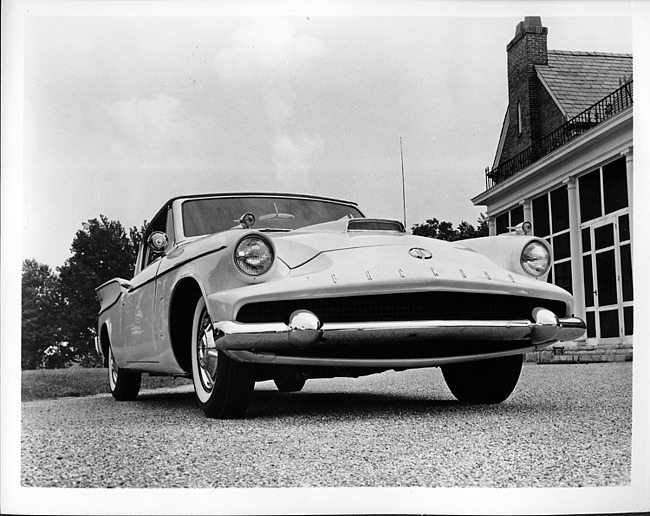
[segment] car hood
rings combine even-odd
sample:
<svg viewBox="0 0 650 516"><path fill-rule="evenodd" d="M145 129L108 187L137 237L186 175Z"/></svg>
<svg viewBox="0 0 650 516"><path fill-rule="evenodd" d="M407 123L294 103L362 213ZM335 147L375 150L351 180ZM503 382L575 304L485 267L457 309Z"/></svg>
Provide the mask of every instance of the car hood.
<svg viewBox="0 0 650 516"><path fill-rule="evenodd" d="M306 264L323 253L329 253L337 251L378 247L400 247L400 250L393 249L407 257L409 251L414 248L427 250L434 259L452 260L470 252L474 254L474 260L479 255L460 243L452 243L424 237L416 236L400 231L383 231L359 229L348 230L348 219L329 223L312 226L293 231L289 233L272 234L278 257L291 269L296 269ZM372 220L378 223L378 218ZM367 225L373 227L371 223Z"/></svg>

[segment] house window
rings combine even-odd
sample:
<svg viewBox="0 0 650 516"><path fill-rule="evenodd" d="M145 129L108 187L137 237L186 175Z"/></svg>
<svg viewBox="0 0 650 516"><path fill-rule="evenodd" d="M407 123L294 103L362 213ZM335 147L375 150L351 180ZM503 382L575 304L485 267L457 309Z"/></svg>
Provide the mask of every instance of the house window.
<svg viewBox="0 0 650 516"><path fill-rule="evenodd" d="M536 235L546 235L550 234L550 230L549 205L547 196L543 194L543 196L533 199L532 204L533 221L534 225L534 231Z"/></svg>
<svg viewBox="0 0 650 516"><path fill-rule="evenodd" d="M517 114L518 130L518 134L522 134L522 118L521 103L522 102L518 101L517 106Z"/></svg>
<svg viewBox="0 0 650 516"><path fill-rule="evenodd" d="M509 224L509 212L500 215L496 217L496 228L497 234L507 233Z"/></svg>
<svg viewBox="0 0 650 516"><path fill-rule="evenodd" d="M569 229L568 191L566 187L561 187L554 190L550 193L550 199L552 215L552 224L553 232L556 233L563 230Z"/></svg>
<svg viewBox="0 0 650 516"><path fill-rule="evenodd" d="M611 213L628 206L627 191L627 179L625 158L620 158L613 162L608 164L603 167L603 197L605 213Z"/></svg>
<svg viewBox="0 0 650 516"><path fill-rule="evenodd" d="M628 204L627 191L627 179L625 158L620 158L579 178L580 208L581 219L583 223L613 212L627 208Z"/></svg>
<svg viewBox="0 0 650 516"><path fill-rule="evenodd" d="M600 170L598 169L587 174L579 178L579 183L580 213L582 222L594 219L602 215L601 200Z"/></svg>
<svg viewBox="0 0 650 516"><path fill-rule="evenodd" d="M572 293L572 281L569 224L568 195L566 186L562 186L532 200L533 227L535 236L543 238L551 244L554 264L547 281L563 288Z"/></svg>
<svg viewBox="0 0 650 516"><path fill-rule="evenodd" d="M524 215L522 206L517 206L511 210L504 213L496 217L496 234L508 233L511 227L513 228L524 221Z"/></svg>

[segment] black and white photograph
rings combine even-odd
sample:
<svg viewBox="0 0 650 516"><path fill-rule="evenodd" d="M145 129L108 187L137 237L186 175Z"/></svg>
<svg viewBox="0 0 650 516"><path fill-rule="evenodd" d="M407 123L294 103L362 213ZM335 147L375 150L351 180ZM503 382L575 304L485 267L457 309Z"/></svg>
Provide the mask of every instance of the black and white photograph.
<svg viewBox="0 0 650 516"><path fill-rule="evenodd" d="M650 4L644 1L494 2L463 1L330 3L319 1L8 1L2 3L2 346L1 512L8 514L597 514L650 512L649 380L648 253L650 138L648 131Z"/></svg>

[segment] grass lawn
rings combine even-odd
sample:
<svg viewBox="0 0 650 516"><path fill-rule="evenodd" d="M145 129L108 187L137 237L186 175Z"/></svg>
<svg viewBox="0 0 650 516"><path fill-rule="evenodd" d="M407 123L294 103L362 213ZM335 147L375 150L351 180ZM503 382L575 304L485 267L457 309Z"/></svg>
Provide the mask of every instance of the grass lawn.
<svg viewBox="0 0 650 516"><path fill-rule="evenodd" d="M51 369L29 370L22 371L21 380L21 400L26 401L71 396L87 396L102 393L109 393L108 373L106 368L87 368L74 367L66 369ZM141 389L153 389L167 387L173 387L192 383L187 378L157 377L143 374Z"/></svg>

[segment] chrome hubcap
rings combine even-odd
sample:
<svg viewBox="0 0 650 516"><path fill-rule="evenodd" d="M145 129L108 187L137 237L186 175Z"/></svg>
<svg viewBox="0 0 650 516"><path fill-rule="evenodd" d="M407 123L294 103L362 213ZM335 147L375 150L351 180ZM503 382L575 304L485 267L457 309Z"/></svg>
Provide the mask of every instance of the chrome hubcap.
<svg viewBox="0 0 650 516"><path fill-rule="evenodd" d="M201 383L206 391L209 392L213 389L216 373L216 353L214 353L216 349L210 321L208 314L205 311L202 315L198 330L197 341L197 358ZM209 354L210 349L214 352Z"/></svg>

